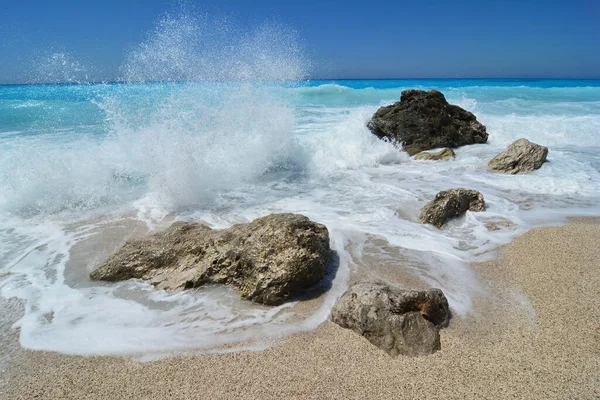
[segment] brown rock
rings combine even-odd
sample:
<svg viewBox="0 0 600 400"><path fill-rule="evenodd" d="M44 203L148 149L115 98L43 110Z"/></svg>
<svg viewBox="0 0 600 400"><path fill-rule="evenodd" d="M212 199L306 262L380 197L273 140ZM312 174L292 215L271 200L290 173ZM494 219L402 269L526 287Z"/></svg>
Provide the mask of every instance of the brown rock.
<svg viewBox="0 0 600 400"><path fill-rule="evenodd" d="M546 160L548 152L548 148L531 142L526 139L521 138L510 145L502 152L489 161L488 166L494 170L505 173L516 174L523 172L532 171L540 168Z"/></svg>
<svg viewBox="0 0 600 400"><path fill-rule="evenodd" d="M424 206L421 210L419 218L420 222L426 224L431 224L440 228L450 219L461 216L467 211L479 212L485 210L485 203L483 195L479 192L474 190L469 190L460 188L439 192L433 200Z"/></svg>
<svg viewBox="0 0 600 400"><path fill-rule="evenodd" d="M366 126L378 137L401 145L411 155L434 148L449 147L453 148L469 144L480 143L486 143L488 136L485 126L478 122L475 115L458 106L449 104L442 93L436 90L432 90L428 92L420 90L406 90L402 92L400 102L387 106L379 108Z"/></svg>
<svg viewBox="0 0 600 400"><path fill-rule="evenodd" d="M305 216L293 214L276 214L256 219L250 223L235 225L229 229L213 230L199 223L177 222L166 230L141 239L129 241L89 276L94 280L117 281L135 278L145 280L160 289L171 291L196 288L206 284L228 284L239 290L243 298L269 305L278 305L292 298L315 284L324 277L330 255L328 230L325 226L311 221Z"/></svg>
<svg viewBox="0 0 600 400"><path fill-rule="evenodd" d="M438 152L426 152L424 151L417 154L414 157L415 160L422 160L447 161L455 158L456 156L455 152L450 148L445 148Z"/></svg>
<svg viewBox="0 0 600 400"><path fill-rule="evenodd" d="M413 356L433 353L440 349L439 329L448 325L450 313L447 300L440 289L431 289L427 291L404 290L387 284L378 280L355 284L340 298L332 310L331 318L333 322L345 328L350 329L363 336L373 344L393 356L400 354Z"/></svg>

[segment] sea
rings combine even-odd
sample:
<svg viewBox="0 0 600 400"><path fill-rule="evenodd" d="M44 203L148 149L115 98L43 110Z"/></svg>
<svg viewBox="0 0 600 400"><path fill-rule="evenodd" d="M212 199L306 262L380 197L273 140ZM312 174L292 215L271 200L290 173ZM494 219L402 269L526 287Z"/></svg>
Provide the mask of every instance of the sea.
<svg viewBox="0 0 600 400"><path fill-rule="evenodd" d="M93 83L80 79L63 79L84 70L81 65L54 54L43 66L58 64L62 84L0 85L0 294L4 307L0 325L17 336L21 348L81 355L116 355L147 359L185 353L261 349L290 334L313 329L326 320L336 299L346 290L354 271L368 269L380 262L414 275L428 286L442 288L457 319L473 315L474 299L484 291L470 264L495 258L498 248L535 226L564 224L570 216L600 216L600 80L477 79L313 80L302 78L304 59L285 35L273 35L273 26L243 38L234 49L204 51L185 35L196 35L193 22L167 19L124 60L124 83ZM204 221L217 230L273 213L300 213L328 227L336 262L328 274L329 289L309 308L296 301L277 307L267 307L244 301L231 289L216 286L174 293L159 291L139 280L116 283L92 282L88 274L128 239L161 229L178 220ZM456 148L456 159L446 162L416 161L390 142L379 140L365 126L377 108L399 101L401 91L409 88L442 91L449 102L473 112L489 133L489 142ZM417 222L420 208L442 190L460 187L482 191L488 206L484 212L468 213L440 229ZM537 171L516 175L499 174L488 169L487 162L514 141L522 137L549 148L548 161Z"/></svg>

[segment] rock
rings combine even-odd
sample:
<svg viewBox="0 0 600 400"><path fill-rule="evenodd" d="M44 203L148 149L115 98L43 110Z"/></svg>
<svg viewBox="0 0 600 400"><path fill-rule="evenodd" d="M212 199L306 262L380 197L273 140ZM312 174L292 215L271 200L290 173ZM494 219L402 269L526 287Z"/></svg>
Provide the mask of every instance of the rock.
<svg viewBox="0 0 600 400"><path fill-rule="evenodd" d="M432 289L425 291L405 290L388 284L382 281L377 280L358 283L352 286L338 301L332 309L331 318L333 322L345 328L350 329L363 336L373 344L393 356L400 354L413 356L431 354L440 349L439 329L448 326L450 315L448 303L442 291L438 289Z"/></svg>
<svg viewBox="0 0 600 400"><path fill-rule="evenodd" d="M516 229L515 225L511 222L506 220L498 220L496 221L491 221L484 224L484 225L488 231L492 232L497 231L504 229L514 230Z"/></svg>
<svg viewBox="0 0 600 400"><path fill-rule="evenodd" d="M433 160L437 161L439 160L446 161L455 158L456 156L455 152L450 148L446 148L438 152L426 152L424 151L417 154L414 157L415 160Z"/></svg>
<svg viewBox="0 0 600 400"><path fill-rule="evenodd" d="M102 265L90 274L94 280L117 281L135 278L147 281L159 289L170 291L195 288L208 284L223 284L230 285L240 291L243 298L268 305L278 305L294 297L315 284L325 276L330 255L329 236L326 226L311 221L305 216L293 214L276 214L256 219L250 223L235 225L229 229L213 230L203 224L190 222L176 222L164 231L139 239L129 241Z"/></svg>
<svg viewBox="0 0 600 400"><path fill-rule="evenodd" d="M531 142L526 139L521 138L510 145L502 152L489 161L488 166L494 170L505 173L514 174L539 169L546 160L548 152L548 148Z"/></svg>
<svg viewBox="0 0 600 400"><path fill-rule="evenodd" d="M368 124L369 129L377 136L401 145L411 155L434 148L448 147L452 148L475 143L486 143L488 136L485 126L478 122L474 115L458 106L449 104L441 92L434 90L428 92L420 90L404 90L401 95L401 101L378 109Z"/></svg>
<svg viewBox="0 0 600 400"><path fill-rule="evenodd" d="M479 212L485 210L485 203L483 195L479 192L475 190L469 190L461 188L457 188L439 192L432 201L425 205L421 210L419 218L420 222L426 224L431 224L440 228L450 219L461 216L467 211Z"/></svg>

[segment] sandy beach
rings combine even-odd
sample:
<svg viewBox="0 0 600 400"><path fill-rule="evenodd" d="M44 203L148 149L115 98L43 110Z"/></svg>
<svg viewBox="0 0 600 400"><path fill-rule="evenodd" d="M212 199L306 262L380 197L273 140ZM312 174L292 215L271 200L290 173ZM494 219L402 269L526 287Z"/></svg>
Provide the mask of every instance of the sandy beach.
<svg viewBox="0 0 600 400"><path fill-rule="evenodd" d="M466 319L455 317L448 328L441 332L442 350L431 356L415 358L404 357L392 358L354 333L327 321L315 331L295 335L264 351L179 357L143 363L125 359L64 356L59 354L18 350L3 378L8 383L2 396L7 399L93 399L172 399L365 398L480 399L484 398L577 399L600 399L600 252L600 219L577 219L567 226L536 228L500 250L498 260L474 265L487 292L476 301L475 315Z"/></svg>

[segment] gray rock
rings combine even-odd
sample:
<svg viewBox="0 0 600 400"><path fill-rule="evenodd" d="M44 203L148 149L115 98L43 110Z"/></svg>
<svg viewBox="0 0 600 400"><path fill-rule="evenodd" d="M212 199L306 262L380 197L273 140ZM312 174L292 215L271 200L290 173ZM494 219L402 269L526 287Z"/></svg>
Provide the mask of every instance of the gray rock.
<svg viewBox="0 0 600 400"><path fill-rule="evenodd" d="M548 148L531 142L526 139L521 138L510 145L502 152L489 161L488 166L494 170L505 173L516 174L523 172L532 171L540 168L546 160L548 152Z"/></svg>
<svg viewBox="0 0 600 400"><path fill-rule="evenodd" d="M436 90L432 90L428 92L420 90L404 90L401 95L401 101L391 105L379 108L373 116L367 126L375 135L401 145L411 155L434 148L448 147L452 148L475 143L486 143L488 136L485 126L478 122L474 115L458 106L449 104L442 93Z"/></svg>
<svg viewBox="0 0 600 400"><path fill-rule="evenodd" d="M170 291L195 288L208 284L223 284L230 285L238 290L243 298L268 305L278 305L298 295L324 278L330 255L329 235L326 226L311 221L305 216L293 214L275 214L257 219L249 223L236 225L228 229L214 230L200 223L176 222L166 230L141 239L129 241L89 276L94 280L119 281L134 278L145 280L158 288Z"/></svg>
<svg viewBox="0 0 600 400"><path fill-rule="evenodd" d="M426 152L424 151L417 154L414 157L415 160L424 160L443 161L447 161L455 158L456 156L455 152L450 148L445 148L438 152Z"/></svg>
<svg viewBox="0 0 600 400"><path fill-rule="evenodd" d="M338 301L332 309L331 318L333 322L345 328L350 329L363 336L373 344L395 357L400 354L412 356L431 354L440 349L439 329L449 325L450 313L447 300L441 290L435 289L424 291L404 290L381 281L377 280L358 283L352 286Z"/></svg>
<svg viewBox="0 0 600 400"><path fill-rule="evenodd" d="M419 218L420 222L426 224L431 224L440 228L450 219L461 216L467 211L479 212L485 210L485 203L483 195L479 192L475 190L469 190L461 188L457 188L439 192L432 201L425 205L421 210Z"/></svg>

